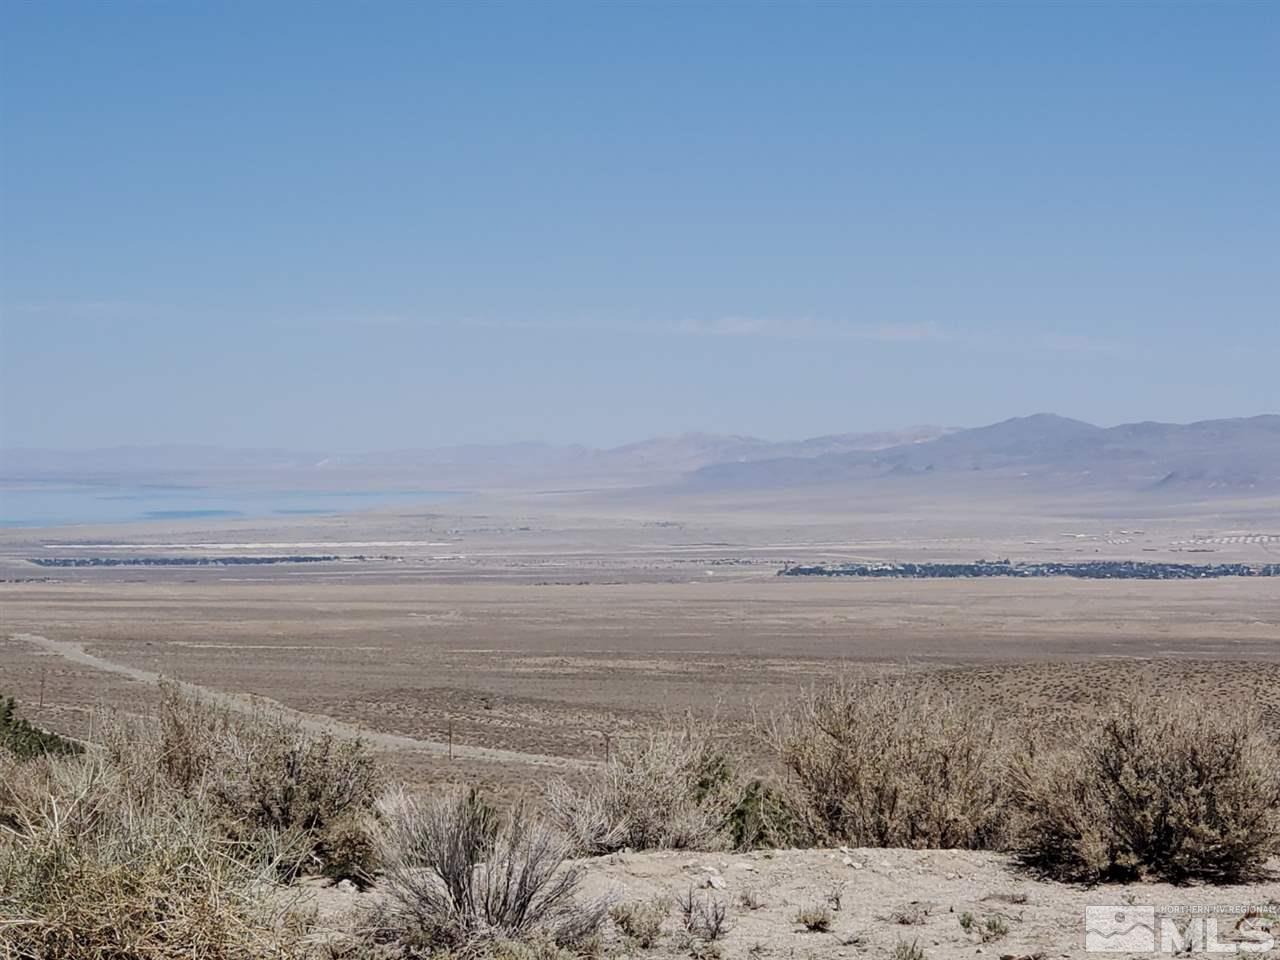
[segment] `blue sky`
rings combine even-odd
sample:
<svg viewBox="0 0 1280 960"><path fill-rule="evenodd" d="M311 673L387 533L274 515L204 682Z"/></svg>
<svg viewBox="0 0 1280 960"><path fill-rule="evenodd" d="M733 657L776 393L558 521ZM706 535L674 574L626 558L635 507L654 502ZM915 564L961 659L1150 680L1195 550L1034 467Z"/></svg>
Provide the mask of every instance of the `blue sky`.
<svg viewBox="0 0 1280 960"><path fill-rule="evenodd" d="M702 429L783 438L929 422L968 426L1045 409L1106 424L1138 419L1185 420L1280 411L1280 14L1278 4L272 4L7 3L0 10L0 445L74 447L173 442L349 450L527 439L612 444L660 434Z"/></svg>

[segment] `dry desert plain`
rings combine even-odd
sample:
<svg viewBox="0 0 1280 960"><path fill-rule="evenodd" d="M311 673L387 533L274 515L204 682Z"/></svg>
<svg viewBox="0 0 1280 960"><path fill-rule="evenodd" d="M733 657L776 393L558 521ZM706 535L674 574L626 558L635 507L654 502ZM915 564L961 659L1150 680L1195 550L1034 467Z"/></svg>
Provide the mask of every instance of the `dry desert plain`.
<svg viewBox="0 0 1280 960"><path fill-rule="evenodd" d="M1085 710L1143 682L1256 701L1280 724L1280 581L1258 578L1177 581L812 579L776 576L786 563L850 560L1088 559L1118 557L1194 562L1273 562L1280 551L1274 504L1142 505L1104 517L1094 504L801 502L780 508L738 503L567 496L435 504L429 509L283 521L184 521L111 527L5 531L0 537L0 689L16 696L35 721L83 737L102 708L145 711L157 676L171 677L228 698L265 697L320 723L372 736L411 780L478 779L494 788L514 789L603 756L610 743L635 735L668 713L715 716L740 743L754 715L772 710L805 686L850 671L934 671L1013 718ZM31 557L200 558L337 554L343 561L259 566L40 568Z"/></svg>
<svg viewBox="0 0 1280 960"><path fill-rule="evenodd" d="M0 532L0 689L20 698L22 712L50 728L89 738L101 710L147 713L159 676L174 678L238 709L265 697L316 729L359 732L381 749L394 774L419 785L478 781L493 795L533 794L553 776L583 776L618 742L675 713L715 717L736 748L752 754L754 718L783 704L804 686L855 671L929 671L1016 724L1086 713L1144 684L1260 704L1267 723L1280 729L1280 580L1257 578L1174 581L1091 581L1066 579L882 580L778 577L785 564L841 561L1124 558L1187 562L1274 562L1280 549L1280 503L1128 506L997 501L934 502L660 503L619 495L460 501L425 509L289 521L196 521ZM744 853L628 852L582 862L587 892L630 902L668 901L695 888L727 904L729 924L720 957L887 957L900 944L919 944L928 960L988 954L1010 960L1086 956L1083 909L1092 904L1151 905L1181 924L1207 907L1228 939L1253 904L1266 924L1280 902L1277 882L1213 889L1146 884L1090 889L1035 879L995 852L901 850L795 850ZM336 554L342 561L261 565L40 567L30 559L259 557ZM310 887L302 893L334 925L382 891ZM794 920L799 911L835 896L831 930L811 934ZM651 958L690 957L673 910ZM989 920L1008 932L987 943L977 931ZM633 955L611 927L610 956Z"/></svg>

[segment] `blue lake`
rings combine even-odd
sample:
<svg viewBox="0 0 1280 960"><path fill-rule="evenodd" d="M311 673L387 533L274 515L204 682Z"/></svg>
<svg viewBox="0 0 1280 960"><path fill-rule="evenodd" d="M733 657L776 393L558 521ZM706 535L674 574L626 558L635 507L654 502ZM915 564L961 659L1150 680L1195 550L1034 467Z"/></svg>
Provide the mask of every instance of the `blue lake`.
<svg viewBox="0 0 1280 960"><path fill-rule="evenodd" d="M441 501L452 494L436 491L310 491L197 487L143 486L132 487L49 484L28 486L0 486L0 527L34 527L147 521L252 518L342 514L385 507L425 505Z"/></svg>

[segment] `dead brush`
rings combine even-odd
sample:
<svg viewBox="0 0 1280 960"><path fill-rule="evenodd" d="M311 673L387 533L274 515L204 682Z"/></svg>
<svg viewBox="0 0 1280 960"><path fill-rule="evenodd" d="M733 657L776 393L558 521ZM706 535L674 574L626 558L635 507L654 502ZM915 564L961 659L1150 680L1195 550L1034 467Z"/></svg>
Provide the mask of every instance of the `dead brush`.
<svg viewBox="0 0 1280 960"><path fill-rule="evenodd" d="M504 818L481 800L474 790L422 801L398 790L380 800L379 838L385 903L369 923L372 939L393 942L412 951L471 951L503 942L541 941L564 947L586 943L600 931L609 907L606 901L581 902L577 897L580 880L579 870L564 863L569 850L566 842L519 803Z"/></svg>
<svg viewBox="0 0 1280 960"><path fill-rule="evenodd" d="M809 904L799 909L794 917L794 921L802 926L809 932L826 932L831 930L834 922L834 915L831 909L825 904Z"/></svg>
<svg viewBox="0 0 1280 960"><path fill-rule="evenodd" d="M845 678L801 696L790 708L761 724L763 736L794 780L798 807L813 833L829 842L874 847L994 848L1001 843L1007 803L1003 772L1005 757L993 718L984 710L947 692L936 679L912 678Z"/></svg>
<svg viewBox="0 0 1280 960"><path fill-rule="evenodd" d="M545 798L549 819L570 838L579 854L598 855L624 849L723 849L731 843L730 818L740 798L741 788L709 732L710 726L689 720L651 732L636 744L624 744L591 780L580 787L559 779L549 786Z"/></svg>
<svg viewBox="0 0 1280 960"><path fill-rule="evenodd" d="M657 945L662 935L662 925L671 910L671 900L666 897L658 897L648 901L616 904L610 910L610 917L621 933L639 948L649 949Z"/></svg>
<svg viewBox="0 0 1280 960"><path fill-rule="evenodd" d="M913 902L891 912L889 918L893 923L901 925L921 925L927 922L930 910L926 905L917 902Z"/></svg>
<svg viewBox="0 0 1280 960"><path fill-rule="evenodd" d="M727 919L727 905L721 900L706 893L699 893L691 886L685 894L678 896L676 901L682 917L684 930L692 936L705 941L717 941L732 928Z"/></svg>
<svg viewBox="0 0 1280 960"><path fill-rule="evenodd" d="M695 939L686 945L691 960L723 960L723 951L718 943Z"/></svg>

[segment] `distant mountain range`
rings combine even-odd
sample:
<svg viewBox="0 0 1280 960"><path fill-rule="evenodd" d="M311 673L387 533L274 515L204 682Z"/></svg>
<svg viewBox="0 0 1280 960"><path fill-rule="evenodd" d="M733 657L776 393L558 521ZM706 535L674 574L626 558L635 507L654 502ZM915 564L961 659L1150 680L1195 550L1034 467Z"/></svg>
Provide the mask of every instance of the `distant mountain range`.
<svg viewBox="0 0 1280 960"><path fill-rule="evenodd" d="M1176 424L1145 422L1106 428L1050 414L1036 414L973 429L950 432L927 441L866 452L839 452L810 457L786 457L743 463L709 465L694 471L687 482L700 488L772 489L817 485L841 485L915 477L947 477L981 474L990 479L1016 478L1058 487L1119 487L1134 491L1183 489L1208 493L1280 492L1280 415Z"/></svg>
<svg viewBox="0 0 1280 960"><path fill-rule="evenodd" d="M1201 494L1280 493L1280 415L1176 424L1145 422L1106 428L1050 414L1038 414L969 430L924 426L897 431L832 435L791 442L772 442L753 437L697 433L654 439L609 449L531 443L401 450L352 456L280 450L231 450L202 446L131 447L75 452L36 450L0 450L0 480L7 482L110 482L120 479L161 483L245 482L318 486L395 485L416 489L579 489L661 486L670 493L751 490L763 492L820 486L849 487L900 483L927 490L935 481L951 488L975 480L1066 489L1094 489Z"/></svg>
<svg viewBox="0 0 1280 960"><path fill-rule="evenodd" d="M651 439L614 448L598 449L577 445L556 445L530 442L501 445L471 445L386 451L354 455L269 449L233 449L194 445L171 445L108 448L80 451L29 449L0 450L0 480L63 481L106 480L126 476L132 479L147 476L192 482L199 477L260 476L327 477L376 475L422 486L476 488L551 483L563 484L669 482L709 464L872 451L935 439L949 432L946 428L923 426L900 430L823 436L795 442L777 443L747 436L696 433Z"/></svg>

